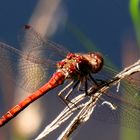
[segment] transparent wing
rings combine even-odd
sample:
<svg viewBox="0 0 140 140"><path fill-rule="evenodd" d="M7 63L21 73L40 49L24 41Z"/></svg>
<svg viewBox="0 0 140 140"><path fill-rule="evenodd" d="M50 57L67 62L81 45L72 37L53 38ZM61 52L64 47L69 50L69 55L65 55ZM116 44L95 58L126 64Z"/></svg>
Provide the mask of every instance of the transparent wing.
<svg viewBox="0 0 140 140"><path fill-rule="evenodd" d="M53 64L51 63L55 61L59 61L61 60L66 56L69 51L64 47L63 46L49 40L48 40L47 36L46 38L44 38L37 32L36 31L33 27L29 25L25 25L25 27L22 31L20 39L21 45L22 46L26 46L27 49L23 51L27 52L25 53L32 56L41 56L42 61L44 61L42 60L47 61L45 60L50 61L49 64Z"/></svg>
<svg viewBox="0 0 140 140"><path fill-rule="evenodd" d="M135 77L139 77L138 75L136 76L134 74L134 77L130 77L127 79L123 80L120 84L119 90L117 93L117 87L114 87L107 92L108 93L103 94L100 101L99 101L94 113L94 118L100 121L114 123L119 123L127 127L134 128L139 128L138 120L140 119L140 80L138 79L133 78ZM105 81L108 79L108 80L112 77L118 72L109 67L105 66L104 69L97 77L101 77L101 79ZM115 109L112 109L111 106L112 104Z"/></svg>
<svg viewBox="0 0 140 140"><path fill-rule="evenodd" d="M4 43L0 42L0 62L1 70L6 70L7 75L12 73L13 77L12 78L19 86L31 92L36 90L48 80L48 74L52 74L56 69L56 65L57 61L61 61L65 56L68 52L67 49L55 43L48 40L43 39L33 28L28 28L30 29L25 30L25 37L23 40L23 44L21 45L29 45L26 50L22 51L16 49L11 46Z"/></svg>

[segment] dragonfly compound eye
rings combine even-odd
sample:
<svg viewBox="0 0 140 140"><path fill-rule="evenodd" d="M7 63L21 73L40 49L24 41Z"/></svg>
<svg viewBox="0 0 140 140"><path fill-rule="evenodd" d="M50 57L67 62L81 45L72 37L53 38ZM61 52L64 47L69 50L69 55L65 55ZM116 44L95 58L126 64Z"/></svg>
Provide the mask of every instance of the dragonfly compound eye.
<svg viewBox="0 0 140 140"><path fill-rule="evenodd" d="M91 54L91 57L92 61L91 59L92 68L92 72L96 73L97 72L101 70L103 66L104 61L102 56L101 53L97 52L95 52Z"/></svg>
<svg viewBox="0 0 140 140"><path fill-rule="evenodd" d="M96 52L90 52L89 54L85 54L84 57L88 60L91 70L91 72L96 73L101 70L104 62L103 58L101 54L102 53Z"/></svg>

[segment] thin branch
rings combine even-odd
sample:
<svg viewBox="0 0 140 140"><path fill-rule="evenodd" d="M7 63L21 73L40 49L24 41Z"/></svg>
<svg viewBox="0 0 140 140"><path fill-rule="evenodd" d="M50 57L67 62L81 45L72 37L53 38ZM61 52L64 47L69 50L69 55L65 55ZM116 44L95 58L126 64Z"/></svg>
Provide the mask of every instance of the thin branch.
<svg viewBox="0 0 140 140"><path fill-rule="evenodd" d="M69 137L74 131L75 130L77 129L79 125L87 121L90 117L96 106L96 103L99 98L101 95L102 94L98 93L98 98L97 95L95 101L94 98L91 97L89 101L85 103L82 109L81 110L74 118L68 126L61 134L58 139L59 140L67 140Z"/></svg>
<svg viewBox="0 0 140 140"><path fill-rule="evenodd" d="M80 125L88 120L93 112L96 106L97 101L100 99L101 95L105 93L113 86L119 84L121 80L135 73L140 72L140 60L137 61L137 62L130 66L126 68L114 77L103 84L100 85L95 92L95 88L94 86L88 89L89 96L88 100L84 103L83 102L85 98L86 98L85 93L76 97L72 100L70 101L75 103L75 105L70 103L69 105L71 109L70 109L67 107L63 110L55 120L47 126L44 130L35 140L39 140L46 136L55 129L57 128L68 119L69 119L76 111L77 115L75 116L71 122L67 127L61 134L58 139L59 140L65 140L69 139L70 136ZM106 103L113 109L114 109L114 106L109 102ZM82 102L80 105L79 103L82 101ZM79 112L77 113L76 110L77 111Z"/></svg>
<svg viewBox="0 0 140 140"><path fill-rule="evenodd" d="M71 103L69 103L67 107L53 120L55 121L53 121L47 126L45 128L41 133L35 140L39 140L46 136L51 132L57 128L61 126L60 125L72 116L74 112L78 109L81 109L84 105L85 104L81 104L78 106L74 106L77 104L85 98L85 94L82 94L80 95L70 101L76 104L75 105Z"/></svg>

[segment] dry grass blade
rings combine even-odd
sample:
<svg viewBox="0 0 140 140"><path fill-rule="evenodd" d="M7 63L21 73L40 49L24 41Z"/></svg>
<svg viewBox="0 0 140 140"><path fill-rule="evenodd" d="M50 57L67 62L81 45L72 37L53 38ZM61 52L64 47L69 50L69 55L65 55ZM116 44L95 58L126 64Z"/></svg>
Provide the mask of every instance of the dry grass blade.
<svg viewBox="0 0 140 140"><path fill-rule="evenodd" d="M97 97L95 101L94 98L91 97L89 101L85 103L83 107L80 112L76 115L69 125L62 133L59 137L58 140L67 140L74 130L76 130L79 125L85 122L89 119L91 115L94 110L94 109L96 106L96 102L101 95L102 94L98 93L98 99Z"/></svg>

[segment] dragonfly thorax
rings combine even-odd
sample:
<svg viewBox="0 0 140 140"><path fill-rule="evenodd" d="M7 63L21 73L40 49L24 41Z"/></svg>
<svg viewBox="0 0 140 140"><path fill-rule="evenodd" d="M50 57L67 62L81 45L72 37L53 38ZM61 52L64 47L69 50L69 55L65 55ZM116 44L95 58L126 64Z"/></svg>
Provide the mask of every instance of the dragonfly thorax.
<svg viewBox="0 0 140 140"><path fill-rule="evenodd" d="M92 72L92 73L96 73L101 69L103 64L103 60L102 56L98 53L79 54L77 54L69 53L64 60L61 61L57 63L58 70L59 70L63 71L67 78L76 78L74 77L78 78L79 76L79 78L85 76L89 73Z"/></svg>

